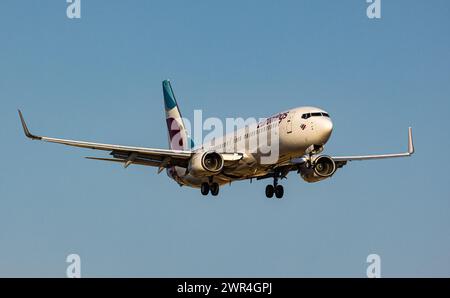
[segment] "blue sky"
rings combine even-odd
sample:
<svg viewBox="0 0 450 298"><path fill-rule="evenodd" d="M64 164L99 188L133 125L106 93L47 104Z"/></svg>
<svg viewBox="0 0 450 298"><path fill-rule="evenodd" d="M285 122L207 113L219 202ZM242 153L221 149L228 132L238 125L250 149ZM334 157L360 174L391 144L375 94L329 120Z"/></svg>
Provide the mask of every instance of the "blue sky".
<svg viewBox="0 0 450 298"><path fill-rule="evenodd" d="M380 254L382 276L450 276L450 210L448 113L450 109L450 3L444 0L428 1L382 1L382 19L373 21L366 18L366 1L105 1L82 1L81 20L68 20L65 1L5 1L0 2L0 127L2 164L0 174L0 276L65 276L67 254L80 254L82 276L187 276L365 277L366 257L372 253ZM167 148L161 85L161 80L170 78L184 117L192 117L194 109L202 109L205 117L263 117L295 106L312 105L322 107L332 115L334 131L326 149L329 154L363 154L405 151L408 126L413 126L417 153L412 159L354 162L339 170L332 179L316 184L306 184L294 172L283 182L286 194L283 200L269 200L264 197L265 182L240 182L222 188L220 198L204 198L197 189L180 188L164 174L156 175L156 169L134 166L124 170L120 165L84 160L83 156L103 156L100 152L29 141L23 137L16 110L21 107L33 132L53 136L120 144Z"/></svg>

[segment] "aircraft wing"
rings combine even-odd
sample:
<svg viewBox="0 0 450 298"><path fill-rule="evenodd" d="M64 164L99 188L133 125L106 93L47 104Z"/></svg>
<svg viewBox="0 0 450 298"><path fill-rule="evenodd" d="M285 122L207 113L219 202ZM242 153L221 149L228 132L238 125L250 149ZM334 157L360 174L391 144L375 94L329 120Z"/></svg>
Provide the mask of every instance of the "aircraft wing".
<svg viewBox="0 0 450 298"><path fill-rule="evenodd" d="M160 167L159 172L163 169L172 166L186 166L193 153L189 151L158 149L108 144L71 140L40 136L35 135L30 132L26 124L23 116L20 110L18 110L19 115L25 135L31 139L77 147L93 149L98 150L111 151L111 155L115 158L102 158L88 157L88 159L119 162L124 163L125 168L132 164L137 164Z"/></svg>
<svg viewBox="0 0 450 298"><path fill-rule="evenodd" d="M349 161L360 160L384 159L389 158L407 157L412 155L413 153L414 155L414 147L412 133L412 129L413 128L409 127L408 132L408 151L403 153L389 154L370 155L350 156L332 156L332 158L337 164L341 164L342 165Z"/></svg>
<svg viewBox="0 0 450 298"><path fill-rule="evenodd" d="M338 169L347 164L347 162L351 161L355 161L381 159L393 158L406 157L413 155L415 151L413 141L412 133L412 129L413 128L409 127L408 132L408 148L407 152L401 153L388 154L366 155L344 156L329 156L334 160ZM271 178L277 176L281 178L285 178L290 171L298 171L300 165L307 163L309 159L307 156L305 156L298 158L294 159L285 164L279 165L271 172L266 175L257 177L247 177L250 178L257 178L258 180L262 179Z"/></svg>

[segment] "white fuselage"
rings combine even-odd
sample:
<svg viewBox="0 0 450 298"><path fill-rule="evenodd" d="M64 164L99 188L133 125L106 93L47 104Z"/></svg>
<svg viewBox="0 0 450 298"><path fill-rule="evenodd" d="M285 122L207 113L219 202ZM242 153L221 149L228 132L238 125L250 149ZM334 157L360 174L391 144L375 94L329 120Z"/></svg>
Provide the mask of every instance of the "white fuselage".
<svg viewBox="0 0 450 298"><path fill-rule="evenodd" d="M220 184L224 184L236 180L267 175L273 167L288 162L292 159L303 156L310 147L314 146L323 147L331 136L333 126L330 117L324 110L313 107L300 107L276 114L253 126L247 126L234 132L207 142L194 151L199 152L214 151L219 153L236 152L243 152L243 157L236 166L214 177L214 181ZM211 178L193 176L185 168L176 166L168 169L168 175L180 184L199 188L202 182L206 182ZM265 144L272 144L271 140L278 141L276 157L262 162L261 158L269 155L261 146ZM259 141L264 138L264 142ZM268 137L269 142L265 141Z"/></svg>

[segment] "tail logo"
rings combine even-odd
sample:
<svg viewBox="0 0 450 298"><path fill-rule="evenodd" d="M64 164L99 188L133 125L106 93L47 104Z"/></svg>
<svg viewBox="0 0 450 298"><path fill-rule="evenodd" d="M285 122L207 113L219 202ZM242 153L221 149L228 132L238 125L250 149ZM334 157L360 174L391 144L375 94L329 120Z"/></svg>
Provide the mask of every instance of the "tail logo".
<svg viewBox="0 0 450 298"><path fill-rule="evenodd" d="M173 118L170 118L166 119L169 133L169 137L170 145L171 149L178 150L183 150L183 144L184 146L183 140L181 136L181 130L182 130L177 120Z"/></svg>

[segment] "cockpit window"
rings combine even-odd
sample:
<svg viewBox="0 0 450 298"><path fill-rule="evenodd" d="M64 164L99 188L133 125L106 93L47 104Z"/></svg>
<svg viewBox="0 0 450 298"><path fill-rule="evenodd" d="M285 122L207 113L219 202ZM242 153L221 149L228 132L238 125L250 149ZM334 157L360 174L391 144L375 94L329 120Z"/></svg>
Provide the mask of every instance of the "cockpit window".
<svg viewBox="0 0 450 298"><path fill-rule="evenodd" d="M302 115L302 119L307 119L311 117L311 114L310 113L306 113Z"/></svg>
<svg viewBox="0 0 450 298"><path fill-rule="evenodd" d="M311 117L320 117L322 116L330 118L328 117L330 117L328 113L319 112L316 112L312 113L308 113L302 114L301 118L303 119L307 119Z"/></svg>

